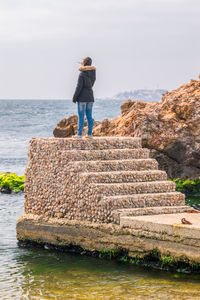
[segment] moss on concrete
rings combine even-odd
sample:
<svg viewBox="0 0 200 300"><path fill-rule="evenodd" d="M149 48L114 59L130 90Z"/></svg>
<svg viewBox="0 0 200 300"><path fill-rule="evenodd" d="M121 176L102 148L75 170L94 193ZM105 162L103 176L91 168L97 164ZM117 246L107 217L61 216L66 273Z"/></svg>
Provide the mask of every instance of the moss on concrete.
<svg viewBox="0 0 200 300"><path fill-rule="evenodd" d="M151 252L143 257L140 256L140 253L136 253L134 258L129 256L127 251L112 249L105 249L90 251L79 246L69 245L68 246L64 245L58 245L56 246L51 244L45 243L39 243L27 240L25 241L20 241L19 244L20 247L28 247L32 246L41 248L42 246L46 249L59 251L64 252L72 252L78 255L82 255L95 257L101 259L108 260L112 260L121 263L140 266L145 268L149 268L161 270L174 272L191 274L192 273L200 273L200 263L190 263L189 260L183 261L177 261L171 256L162 256L160 252L155 250Z"/></svg>

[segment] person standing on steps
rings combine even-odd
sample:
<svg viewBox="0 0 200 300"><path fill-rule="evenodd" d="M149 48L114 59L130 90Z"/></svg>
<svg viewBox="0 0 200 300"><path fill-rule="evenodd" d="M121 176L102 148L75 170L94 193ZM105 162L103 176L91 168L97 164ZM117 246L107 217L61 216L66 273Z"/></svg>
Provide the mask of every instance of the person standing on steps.
<svg viewBox="0 0 200 300"><path fill-rule="evenodd" d="M92 110L94 101L94 97L92 88L96 79L96 69L92 64L92 59L89 57L85 57L83 60L79 69L80 73L78 78L78 82L76 88L73 98L73 103L77 103L78 111L78 130L77 135L73 136L76 137L82 137L82 134L84 126L84 118L86 114L88 129L86 138L87 137L92 137L93 121L92 114Z"/></svg>

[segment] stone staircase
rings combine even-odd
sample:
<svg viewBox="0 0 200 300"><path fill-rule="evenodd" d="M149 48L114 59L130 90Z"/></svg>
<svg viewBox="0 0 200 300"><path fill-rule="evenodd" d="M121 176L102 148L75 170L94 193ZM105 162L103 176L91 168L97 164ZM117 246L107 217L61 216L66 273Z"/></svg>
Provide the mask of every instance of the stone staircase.
<svg viewBox="0 0 200 300"><path fill-rule="evenodd" d="M155 213L174 213L186 211L189 207L185 206L185 197L182 193L176 192L174 183L167 180L166 172L158 170L158 164L156 160L149 158L149 150L141 148L141 139L128 137L96 137L92 139L54 138L43 139L43 138L32 139L29 151L29 161L26 171L25 196L28 200L25 206L28 214L34 211L30 207L29 203L36 203L34 208L37 214L44 213L50 217L57 216L71 219L86 220L93 222L103 222L107 223L112 222L120 224L120 216L127 216L142 215ZM40 193L33 198L33 185L37 183L33 180L39 180L40 184ZM41 160L45 161L43 169L41 166ZM42 191L49 189L50 193L46 194ZM34 177L32 171L34 165L35 168ZM46 203L45 209L42 211L43 204ZM39 201L40 205L37 205L36 201ZM53 207L52 205L53 200L55 202Z"/></svg>

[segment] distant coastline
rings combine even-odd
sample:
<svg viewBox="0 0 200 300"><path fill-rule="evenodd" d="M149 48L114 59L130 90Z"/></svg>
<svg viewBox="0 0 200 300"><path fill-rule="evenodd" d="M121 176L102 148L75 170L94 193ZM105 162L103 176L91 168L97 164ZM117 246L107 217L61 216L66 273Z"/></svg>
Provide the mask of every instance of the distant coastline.
<svg viewBox="0 0 200 300"><path fill-rule="evenodd" d="M98 101L105 100L118 100L123 101L128 99L144 101L145 102L160 101L162 97L162 95L168 90L162 89L135 89L137 90L132 90L128 91L120 92L113 96L109 97L103 97L100 98L98 97L94 99ZM58 99L35 99L31 98L25 99L5 99L1 98L0 101L47 101L70 101L73 99L56 98Z"/></svg>

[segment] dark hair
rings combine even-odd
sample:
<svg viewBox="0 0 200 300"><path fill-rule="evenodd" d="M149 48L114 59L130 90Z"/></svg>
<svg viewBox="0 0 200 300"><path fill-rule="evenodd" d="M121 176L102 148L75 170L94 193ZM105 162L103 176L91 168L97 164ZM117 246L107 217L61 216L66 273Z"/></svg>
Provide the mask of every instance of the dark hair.
<svg viewBox="0 0 200 300"><path fill-rule="evenodd" d="M92 64L92 59L89 57L85 57L82 62L82 65L87 66L91 66Z"/></svg>

